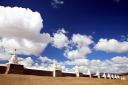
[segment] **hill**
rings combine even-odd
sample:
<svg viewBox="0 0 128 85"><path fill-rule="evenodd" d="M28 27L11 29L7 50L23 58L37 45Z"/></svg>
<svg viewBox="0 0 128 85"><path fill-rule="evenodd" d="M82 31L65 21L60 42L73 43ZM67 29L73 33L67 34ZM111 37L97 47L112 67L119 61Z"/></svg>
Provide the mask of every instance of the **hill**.
<svg viewBox="0 0 128 85"><path fill-rule="evenodd" d="M82 77L80 78L72 77L55 77L57 78L49 77L38 76L30 75L20 75L10 74L6 75L0 74L0 85L128 85L128 81L118 80L101 79L93 78L89 79L91 78Z"/></svg>

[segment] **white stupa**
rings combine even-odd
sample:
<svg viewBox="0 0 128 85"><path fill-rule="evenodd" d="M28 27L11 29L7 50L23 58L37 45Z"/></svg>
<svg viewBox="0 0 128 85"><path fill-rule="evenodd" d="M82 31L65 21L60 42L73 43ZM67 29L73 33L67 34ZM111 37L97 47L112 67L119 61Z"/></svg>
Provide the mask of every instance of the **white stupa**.
<svg viewBox="0 0 128 85"><path fill-rule="evenodd" d="M9 64L18 64L18 59L16 55L16 48L15 51L13 55L11 57L9 61Z"/></svg>
<svg viewBox="0 0 128 85"><path fill-rule="evenodd" d="M117 75L115 73L114 78L117 79Z"/></svg>
<svg viewBox="0 0 128 85"><path fill-rule="evenodd" d="M77 66L75 67L76 77L77 77L81 76L79 74L79 67Z"/></svg>
<svg viewBox="0 0 128 85"><path fill-rule="evenodd" d="M99 79L100 78L100 74L98 70L97 72L96 75Z"/></svg>
<svg viewBox="0 0 128 85"><path fill-rule="evenodd" d="M111 77L109 73L107 74L107 78L111 79Z"/></svg>
<svg viewBox="0 0 128 85"><path fill-rule="evenodd" d="M111 76L112 80L114 77L113 73Z"/></svg>
<svg viewBox="0 0 128 85"><path fill-rule="evenodd" d="M56 69L57 67L55 63L53 63L53 77L56 77Z"/></svg>
<svg viewBox="0 0 128 85"><path fill-rule="evenodd" d="M106 79L106 75L107 74L103 73L102 77Z"/></svg>
<svg viewBox="0 0 128 85"><path fill-rule="evenodd" d="M120 77L121 76L117 75L117 79L120 79Z"/></svg>
<svg viewBox="0 0 128 85"><path fill-rule="evenodd" d="M91 77L91 73L89 69L88 68L87 75L89 75L90 79Z"/></svg>

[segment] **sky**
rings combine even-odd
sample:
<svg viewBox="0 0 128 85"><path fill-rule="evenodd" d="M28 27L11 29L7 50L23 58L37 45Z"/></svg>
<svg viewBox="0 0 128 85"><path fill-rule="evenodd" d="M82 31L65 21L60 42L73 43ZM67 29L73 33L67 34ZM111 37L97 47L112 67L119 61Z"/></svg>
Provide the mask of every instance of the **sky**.
<svg viewBox="0 0 128 85"><path fill-rule="evenodd" d="M128 0L0 0L0 64L7 64L13 53L14 55L14 49L18 49L16 53L19 60L19 63L23 65L28 68L44 70L52 70L52 63L56 63L58 69L67 72L75 72L76 65L77 67L78 65L80 72L86 73L89 69L92 72L100 71L98 72L121 73L128 72L128 13Z"/></svg>

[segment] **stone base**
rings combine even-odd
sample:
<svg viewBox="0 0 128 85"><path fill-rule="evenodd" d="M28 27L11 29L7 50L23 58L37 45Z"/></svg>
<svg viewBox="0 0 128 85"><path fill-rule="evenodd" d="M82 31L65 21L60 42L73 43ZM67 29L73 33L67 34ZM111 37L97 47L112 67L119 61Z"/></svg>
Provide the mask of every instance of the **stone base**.
<svg viewBox="0 0 128 85"><path fill-rule="evenodd" d="M8 64L7 67L6 73L4 74L23 74L24 72L24 66L23 65L15 64Z"/></svg>

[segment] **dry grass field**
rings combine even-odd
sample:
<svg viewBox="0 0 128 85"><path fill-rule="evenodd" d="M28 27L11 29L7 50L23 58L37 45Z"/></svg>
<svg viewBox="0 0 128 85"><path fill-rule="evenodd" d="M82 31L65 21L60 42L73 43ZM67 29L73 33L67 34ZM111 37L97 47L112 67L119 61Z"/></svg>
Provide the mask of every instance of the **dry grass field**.
<svg viewBox="0 0 128 85"><path fill-rule="evenodd" d="M28 75L18 75L10 74L8 75L0 75L0 85L128 85L128 81L127 80L123 81L125 80L110 80L93 78L89 79L91 78L82 77L84 78L67 77L55 77L57 78L47 77L38 76Z"/></svg>

